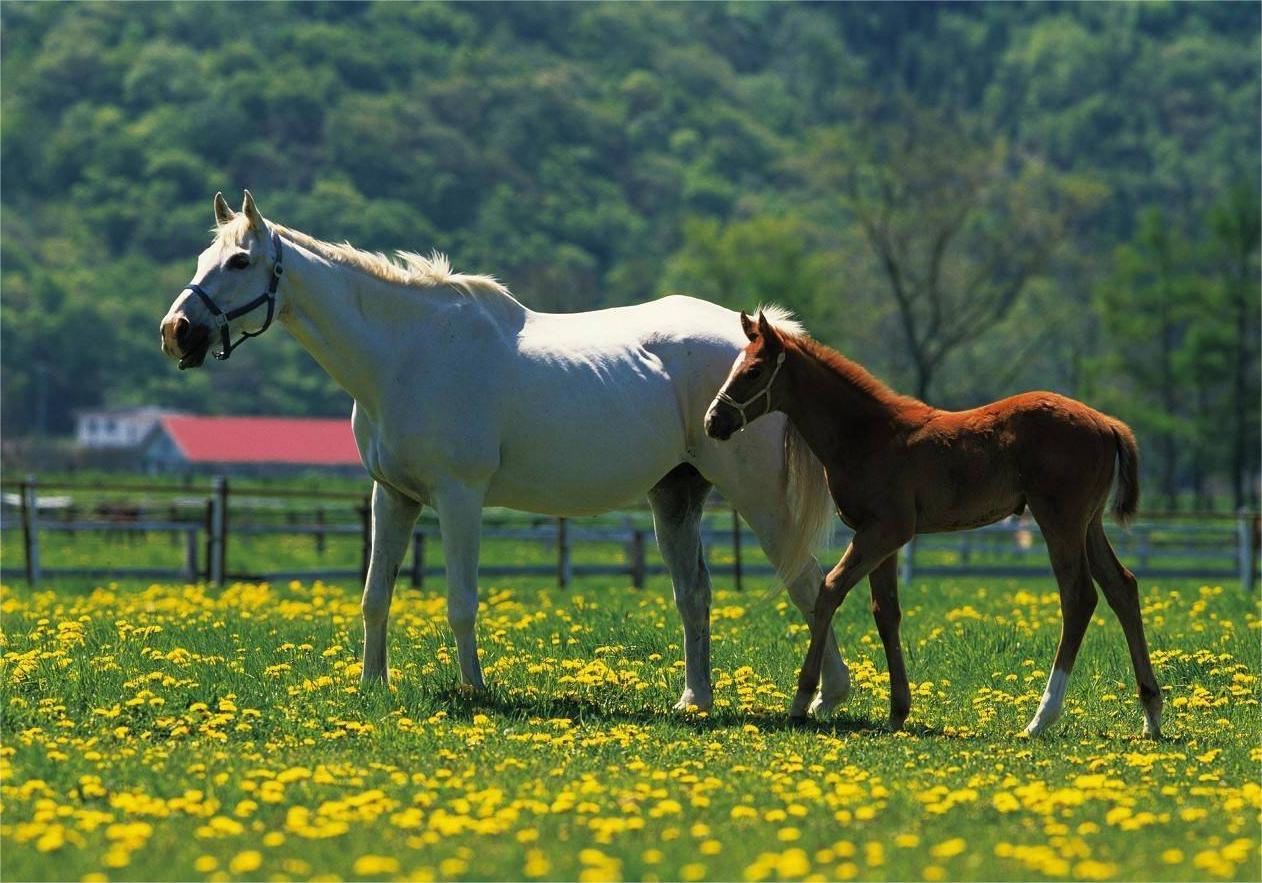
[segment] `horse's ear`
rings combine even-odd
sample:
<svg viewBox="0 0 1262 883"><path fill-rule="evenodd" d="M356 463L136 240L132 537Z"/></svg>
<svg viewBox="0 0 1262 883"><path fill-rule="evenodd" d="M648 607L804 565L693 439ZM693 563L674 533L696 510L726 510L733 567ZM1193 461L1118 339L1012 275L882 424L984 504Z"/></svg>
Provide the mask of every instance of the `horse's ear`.
<svg viewBox="0 0 1262 883"><path fill-rule="evenodd" d="M763 310L760 310L757 316L757 334L763 338L765 344L773 346L780 346L780 338L774 327L767 319Z"/></svg>
<svg viewBox="0 0 1262 883"><path fill-rule="evenodd" d="M257 207L250 191L248 189L244 191L244 195L242 211L249 219L251 227L257 232L262 233L266 228L263 218Z"/></svg>
<svg viewBox="0 0 1262 883"><path fill-rule="evenodd" d="M221 191L217 192L214 198L213 206L217 225L222 226L230 222L235 216L235 214L226 201Z"/></svg>
<svg viewBox="0 0 1262 883"><path fill-rule="evenodd" d="M747 338L751 341L756 340L758 335L757 326L743 310L740 313L740 317L742 328Z"/></svg>

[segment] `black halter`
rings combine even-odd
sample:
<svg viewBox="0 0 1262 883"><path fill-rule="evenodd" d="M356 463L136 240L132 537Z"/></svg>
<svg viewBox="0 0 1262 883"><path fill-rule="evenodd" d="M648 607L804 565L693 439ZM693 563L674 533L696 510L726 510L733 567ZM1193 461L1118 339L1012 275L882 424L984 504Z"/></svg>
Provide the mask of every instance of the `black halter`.
<svg viewBox="0 0 1262 883"><path fill-rule="evenodd" d="M275 258L272 274L266 291L253 300L226 313L219 308L207 292L199 284L191 283L184 288L196 294L208 310L220 333L222 342L222 351L213 354L217 360L227 360L232 351L247 339L258 336L267 330L273 320L275 307L275 296L283 270L281 239L273 230L271 236ZM263 326L256 332L242 332L242 336L235 342L231 342L229 326L230 321L247 314L265 303L267 304L267 315Z"/></svg>

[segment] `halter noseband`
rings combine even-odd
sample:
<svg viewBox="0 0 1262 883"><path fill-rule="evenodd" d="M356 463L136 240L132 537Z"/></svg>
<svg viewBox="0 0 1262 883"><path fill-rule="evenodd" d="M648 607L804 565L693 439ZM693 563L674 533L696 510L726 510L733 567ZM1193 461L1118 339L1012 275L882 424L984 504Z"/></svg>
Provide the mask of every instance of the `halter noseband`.
<svg viewBox="0 0 1262 883"><path fill-rule="evenodd" d="M740 431L748 425L749 420L744 410L753 403L765 395L767 400L765 413L771 411L771 388L785 360L786 353L783 349L777 357L775 367L764 388L743 402L738 402L722 390L716 396L716 400L733 408L740 414L741 420Z"/></svg>
<svg viewBox="0 0 1262 883"><path fill-rule="evenodd" d="M276 231L271 231L271 238L275 257L271 276L267 290L251 301L226 313L218 307L210 296L200 285L193 283L186 284L185 289L196 294L209 312L221 336L222 349L213 356L218 360L227 360L234 349L239 346L247 339L261 335L269 328L274 316L276 291L284 271L283 266L281 241ZM263 326L256 332L241 332L241 336L235 343L230 340L229 322L246 314L265 303L267 304L267 314Z"/></svg>

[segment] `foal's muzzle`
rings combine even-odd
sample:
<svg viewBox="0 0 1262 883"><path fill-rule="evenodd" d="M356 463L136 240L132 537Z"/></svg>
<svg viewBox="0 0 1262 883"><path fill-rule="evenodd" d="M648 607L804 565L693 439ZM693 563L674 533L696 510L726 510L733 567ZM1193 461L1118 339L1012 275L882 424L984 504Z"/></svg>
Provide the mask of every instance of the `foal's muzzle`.
<svg viewBox="0 0 1262 883"><path fill-rule="evenodd" d="M732 416L721 411L717 403L707 412L704 421L704 428L708 437L721 441L726 441L740 428L738 420Z"/></svg>

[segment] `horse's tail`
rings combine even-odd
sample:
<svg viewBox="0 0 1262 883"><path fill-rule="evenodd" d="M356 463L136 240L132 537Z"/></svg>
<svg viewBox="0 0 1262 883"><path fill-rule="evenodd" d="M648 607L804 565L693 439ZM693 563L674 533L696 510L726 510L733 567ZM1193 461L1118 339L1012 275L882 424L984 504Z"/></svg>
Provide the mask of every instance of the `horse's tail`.
<svg viewBox="0 0 1262 883"><path fill-rule="evenodd" d="M1137 443L1134 434L1126 424L1114 419L1110 423L1117 447L1117 488L1114 499L1113 512L1119 523L1125 524L1133 517L1138 508L1139 494L1138 464L1139 456Z"/></svg>
<svg viewBox="0 0 1262 883"><path fill-rule="evenodd" d="M805 440L790 420L784 420L785 487L791 522L777 569L786 586L798 577L811 561L814 550L823 542L830 527L833 514L833 504L823 465L810 449Z"/></svg>

